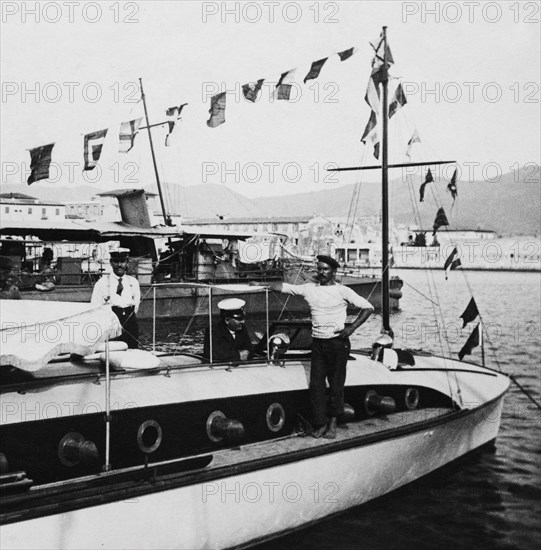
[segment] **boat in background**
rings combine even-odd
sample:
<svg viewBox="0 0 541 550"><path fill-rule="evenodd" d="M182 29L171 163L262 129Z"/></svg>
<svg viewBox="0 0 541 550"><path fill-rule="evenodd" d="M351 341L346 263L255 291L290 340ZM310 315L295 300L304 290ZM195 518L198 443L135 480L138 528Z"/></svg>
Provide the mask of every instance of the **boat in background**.
<svg viewBox="0 0 541 550"><path fill-rule="evenodd" d="M119 222L84 222L76 221L29 223L8 221L1 224L2 250L19 250L18 254L8 254L15 265L38 264L39 250L56 248L56 269L31 275L35 267L31 265L20 288L25 299L73 302L89 302L94 284L110 267L108 261L91 261L91 255L100 243L108 243L108 247L121 245L133 251L128 271L139 279L142 299L138 315L141 319L164 318L189 318L208 315L208 284L228 285L241 284L251 280L263 282L280 281L295 283L311 278L315 263L309 266L282 256L278 242L285 239L285 235L274 233L257 233L218 231L200 233L169 226L151 227L144 190L123 190L117 194L123 219ZM306 302L300 297L285 297L275 293L269 296L269 304L261 302L258 295L249 298L247 306L249 311L255 314L269 313L274 316L287 315L291 317L310 314ZM370 301L376 309L381 309L381 281L379 277L346 277L342 282ZM80 243L85 252L84 257L61 256L67 242ZM398 309L402 282L395 279L391 295L392 309ZM26 260L25 249L28 245L34 252L34 262ZM233 295L231 291L217 288L216 292L225 298ZM43 283L52 281L55 285L43 288ZM185 287L185 282L205 284Z"/></svg>
<svg viewBox="0 0 541 550"><path fill-rule="evenodd" d="M49 309L52 302L0 302L2 347L0 361L0 391L3 405L0 432L0 522L3 549L60 548L208 549L245 547L274 538L392 491L495 441L498 433L504 397L509 385L509 376L484 366L414 350L395 349L390 334L388 258L386 253L387 171L386 126L384 122L382 183L383 197L383 333L369 350L352 350L348 362L345 389L347 430L339 430L335 440L305 437L309 431L310 322L269 322L252 358L238 363L212 363L198 354L135 354L135 350L98 352L95 348L110 338L107 313L99 331L79 314L96 315L102 311L72 309L76 304L61 304L62 316L57 321L46 315L39 323L39 308ZM375 54L381 61L384 121L387 113L387 52L385 27ZM52 350L65 354L51 359L51 348L27 358L28 348L55 337ZM243 298L256 293L267 303L270 290L247 286L241 289ZM36 322L29 327L24 323L23 308L33 309ZM212 313L215 287L207 284L208 310Z"/></svg>

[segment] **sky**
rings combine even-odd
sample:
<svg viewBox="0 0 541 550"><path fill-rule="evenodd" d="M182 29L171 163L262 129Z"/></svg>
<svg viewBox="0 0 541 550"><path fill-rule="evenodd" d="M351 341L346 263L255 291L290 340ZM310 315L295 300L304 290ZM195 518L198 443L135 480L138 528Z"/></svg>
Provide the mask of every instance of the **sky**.
<svg viewBox="0 0 541 550"><path fill-rule="evenodd" d="M390 72L394 83L402 82L408 102L391 121L390 161L403 162L407 142L416 128L421 138L411 160L456 160L463 171L462 179L485 179L522 168L540 173L540 2L239 2L2 2L1 50L1 183L21 183L21 193L32 193L27 184L30 148L55 142L51 180L38 183L47 187L91 185L105 189L152 186L155 181L146 130L140 132L130 153L118 153L118 130L121 122L144 116L138 85L142 77L151 124L164 121L166 108L188 102L168 148L164 146L165 126L152 130L160 180L183 185L222 184L248 197L273 196L335 188L357 181L360 172L337 174L326 172L327 165L350 166L375 163L371 150L359 141L371 111L364 100L372 55L371 41L376 40L384 24L388 27L388 38L395 62ZM97 169L83 173L83 134L109 128ZM227 90L226 122L215 128L206 127L211 95ZM294 101L277 101L272 92L281 73L295 68ZM239 93L242 84L266 78L261 97L252 105ZM318 79L302 83L312 61L329 57ZM358 49L350 59L341 62L335 53L354 46ZM377 173L362 173L362 178L374 179Z"/></svg>

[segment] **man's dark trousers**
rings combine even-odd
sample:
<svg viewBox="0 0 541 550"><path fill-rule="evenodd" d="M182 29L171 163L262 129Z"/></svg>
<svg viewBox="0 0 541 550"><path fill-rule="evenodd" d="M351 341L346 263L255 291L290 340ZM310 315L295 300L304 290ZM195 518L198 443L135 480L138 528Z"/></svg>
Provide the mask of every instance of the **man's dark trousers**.
<svg viewBox="0 0 541 550"><path fill-rule="evenodd" d="M311 369L309 390L312 409L312 419L314 427L324 426L328 422L325 378L329 380L330 394L328 412L330 417L340 417L344 411L344 387L346 375L346 367L351 345L348 338L335 338L327 339L313 338L312 347Z"/></svg>

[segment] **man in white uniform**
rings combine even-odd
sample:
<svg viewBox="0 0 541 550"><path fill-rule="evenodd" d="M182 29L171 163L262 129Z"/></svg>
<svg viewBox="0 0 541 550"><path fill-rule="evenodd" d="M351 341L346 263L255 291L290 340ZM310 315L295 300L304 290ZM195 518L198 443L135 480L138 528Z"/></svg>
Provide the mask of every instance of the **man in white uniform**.
<svg viewBox="0 0 541 550"><path fill-rule="evenodd" d="M293 285L286 283L272 283L268 286L273 290L293 295L300 295L306 300L311 310L312 322L312 346L310 384L309 388L312 411L312 420L314 428L312 435L317 438L322 436L333 440L336 436L337 418L344 414L344 389L347 362L350 350L349 336L367 320L373 311L373 306L349 287L340 284L335 281L336 271L339 265L336 260L328 256L319 255L317 266L317 283L312 282L299 285ZM360 309L360 313L350 326L345 326L348 303ZM327 409L325 379L329 381L330 393L329 407Z"/></svg>
<svg viewBox="0 0 541 550"><path fill-rule="evenodd" d="M123 334L116 339L127 343L129 348L138 348L139 329L136 315L140 304L140 288L137 279L127 275L129 249L120 249L110 253L110 261L113 272L102 276L95 284L90 302L99 305L111 305L113 311L117 316L123 328Z"/></svg>

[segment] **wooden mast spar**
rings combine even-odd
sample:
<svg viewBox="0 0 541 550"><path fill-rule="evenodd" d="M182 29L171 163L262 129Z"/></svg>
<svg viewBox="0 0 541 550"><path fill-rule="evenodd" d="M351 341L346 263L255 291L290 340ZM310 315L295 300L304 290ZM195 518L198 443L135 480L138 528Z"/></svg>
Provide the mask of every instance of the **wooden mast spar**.
<svg viewBox="0 0 541 550"><path fill-rule="evenodd" d="M157 166L153 144L151 131L151 127L164 124L162 123L150 126L143 86L142 79L139 77L141 97L143 104L146 123L146 127L148 134L153 164L161 207L165 226L173 226L170 218L167 214Z"/></svg>
<svg viewBox="0 0 541 550"><path fill-rule="evenodd" d="M387 139L388 135L388 79L386 25L382 30L383 52L384 51L381 84L382 82L382 110L381 114L383 123L382 146L382 284L382 330L388 333L392 333L390 325L389 286L389 238L388 215L388 143Z"/></svg>

